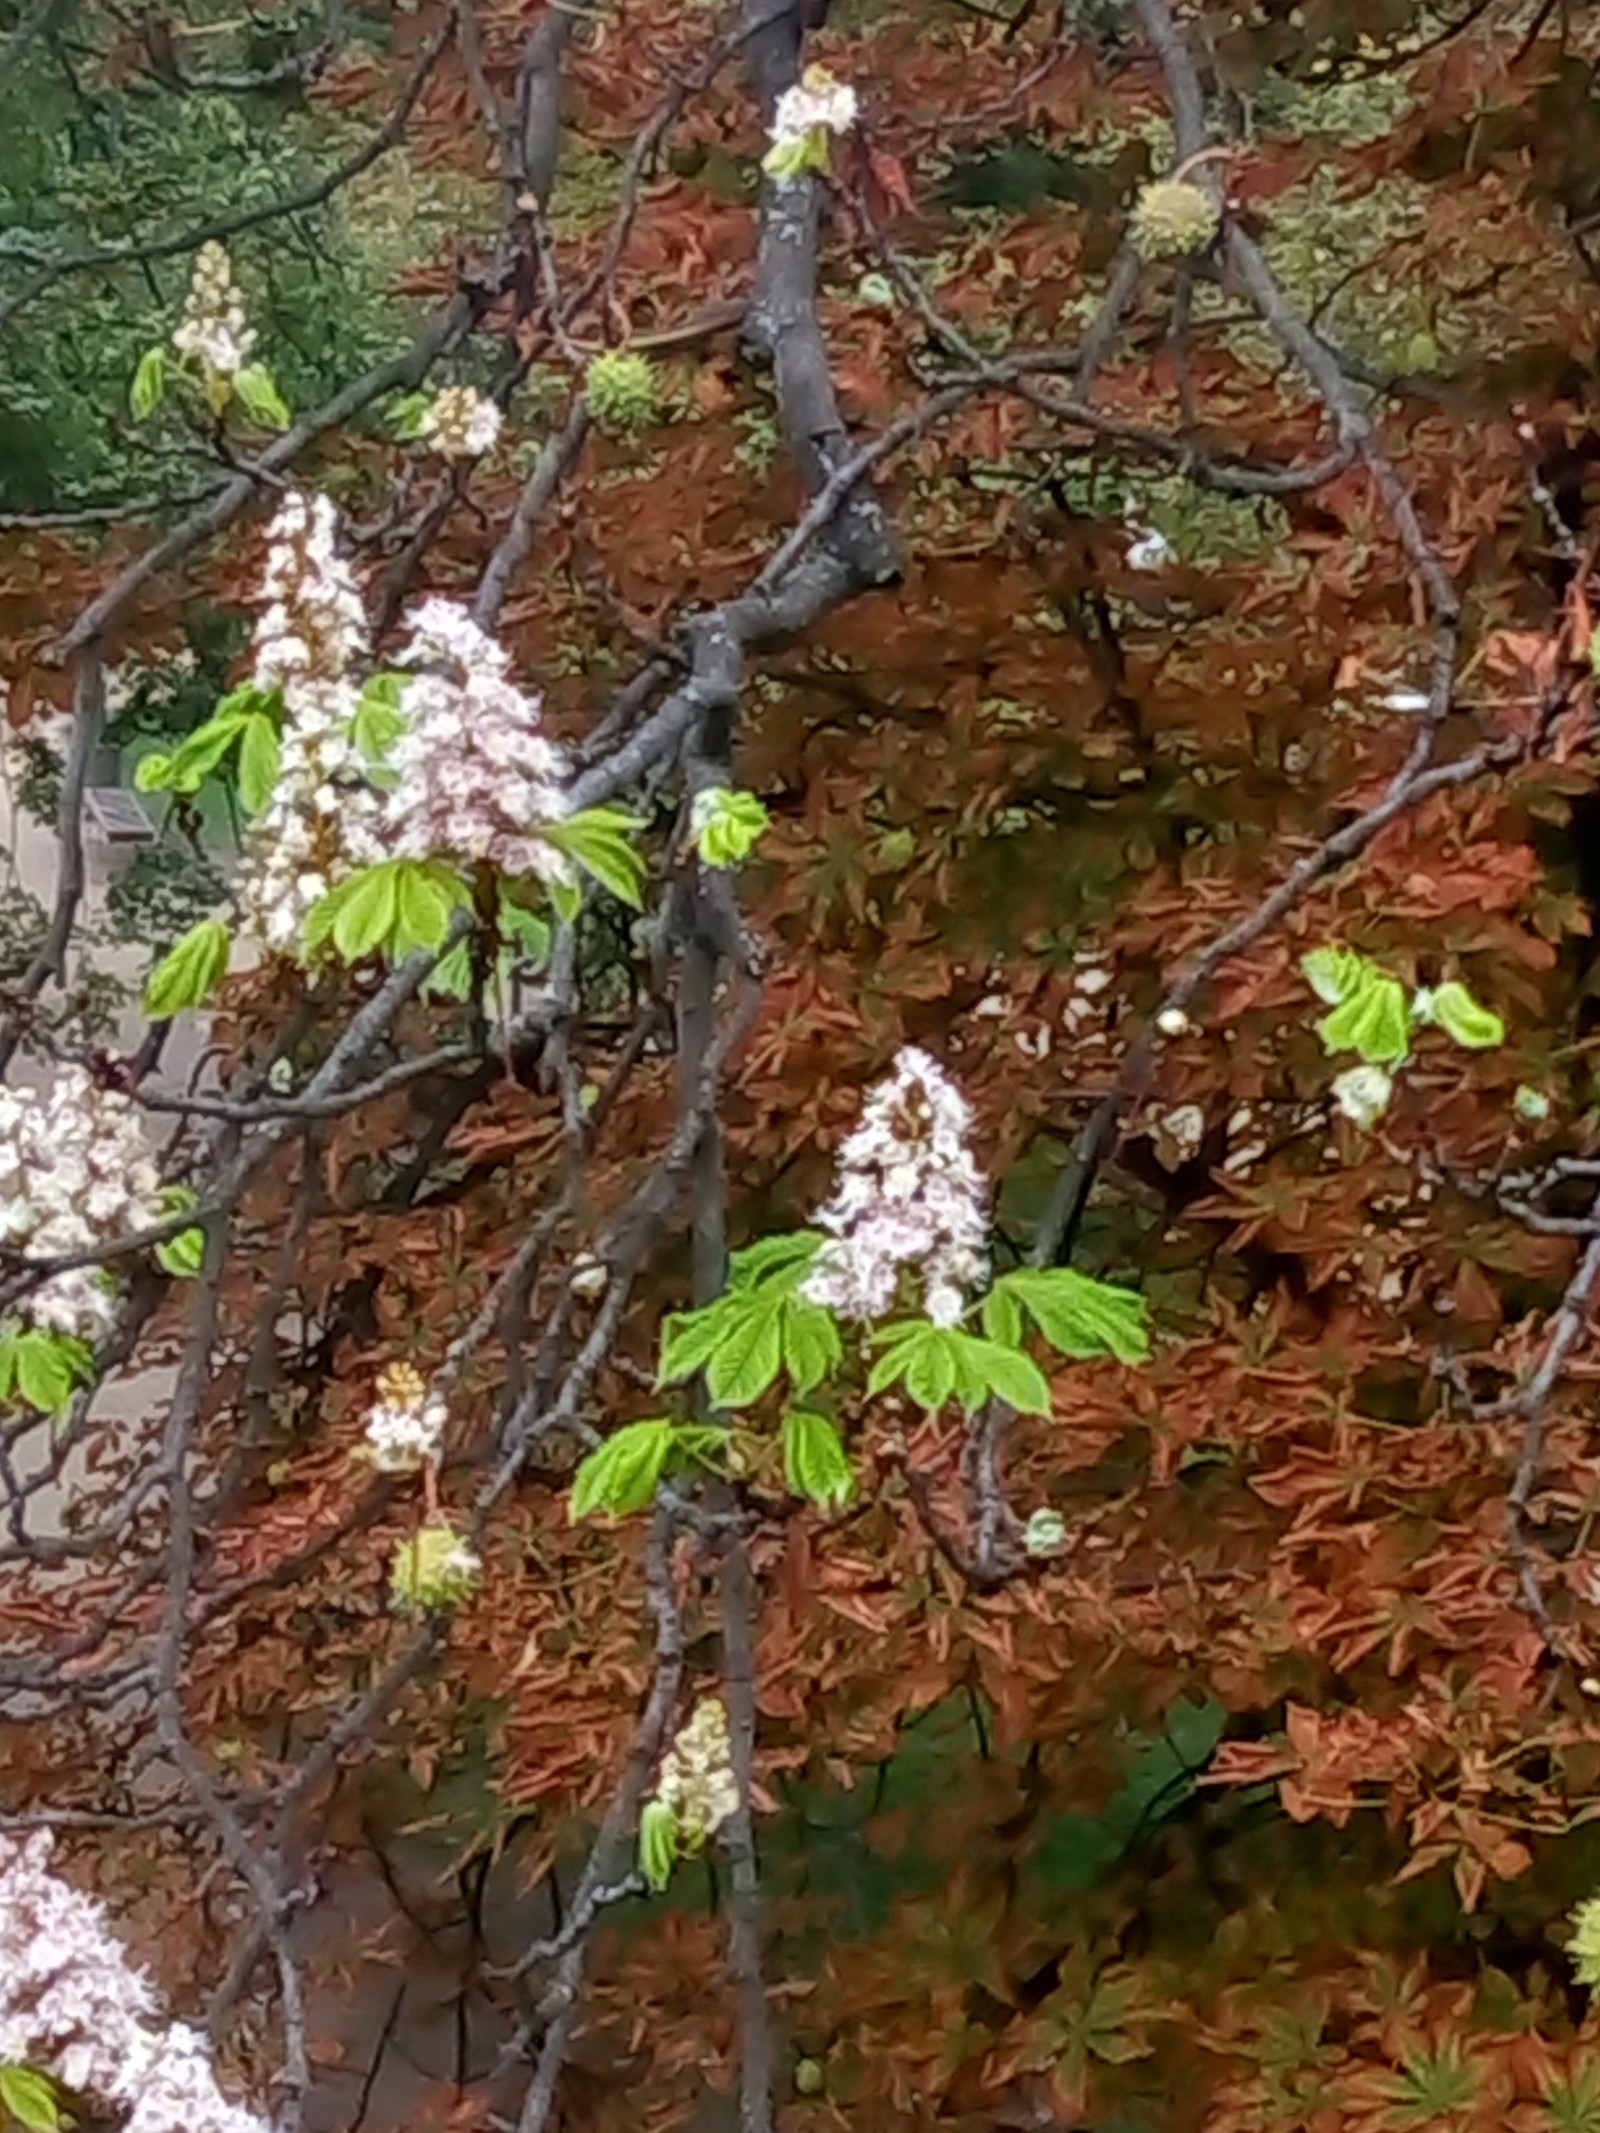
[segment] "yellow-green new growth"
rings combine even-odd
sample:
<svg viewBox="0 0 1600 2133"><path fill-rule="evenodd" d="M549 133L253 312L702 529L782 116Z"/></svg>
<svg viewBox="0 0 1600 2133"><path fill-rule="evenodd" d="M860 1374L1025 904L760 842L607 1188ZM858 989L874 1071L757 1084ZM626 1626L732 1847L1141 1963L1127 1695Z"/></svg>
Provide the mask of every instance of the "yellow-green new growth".
<svg viewBox="0 0 1600 2133"><path fill-rule="evenodd" d="M391 1600L397 1609L409 1612L425 1612L449 1608L467 1597L476 1585L481 1569L480 1561L451 1525L441 1522L427 1525L397 1551L391 1573Z"/></svg>
<svg viewBox="0 0 1600 2133"><path fill-rule="evenodd" d="M1148 261L1188 257L1202 252L1212 243L1219 225L1219 213L1210 196L1201 188L1180 178L1153 182L1142 189L1134 208L1131 230L1134 244L1141 257Z"/></svg>
<svg viewBox="0 0 1600 2133"><path fill-rule="evenodd" d="M1592 1987L1600 1984L1600 1896L1595 1896L1580 1904L1572 1914L1573 1936L1567 1950L1578 1982Z"/></svg>
<svg viewBox="0 0 1600 2133"><path fill-rule="evenodd" d="M658 410L657 382L653 366L646 356L622 351L607 351L595 357L589 364L584 386L590 413L598 426L609 433L624 434L648 427L656 418Z"/></svg>

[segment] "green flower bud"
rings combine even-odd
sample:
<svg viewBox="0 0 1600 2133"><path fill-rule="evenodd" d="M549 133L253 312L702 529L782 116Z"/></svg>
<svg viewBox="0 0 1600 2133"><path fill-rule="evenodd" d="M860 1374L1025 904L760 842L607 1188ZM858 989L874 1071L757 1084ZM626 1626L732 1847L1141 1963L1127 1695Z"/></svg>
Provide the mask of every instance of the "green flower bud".
<svg viewBox="0 0 1600 2133"><path fill-rule="evenodd" d="M1219 214L1209 195L1199 187L1181 180L1160 180L1145 187L1139 195L1132 218L1131 235L1139 254L1147 261L1186 257L1203 251L1214 241L1219 225Z"/></svg>
<svg viewBox="0 0 1600 2133"><path fill-rule="evenodd" d="M655 371L647 356L621 351L609 351L595 357L588 367L585 389L590 411L598 427L611 434L625 434L647 428L658 416L658 397Z"/></svg>
<svg viewBox="0 0 1600 2133"><path fill-rule="evenodd" d="M427 1525L397 1550L391 1572L391 1602L397 1609L409 1612L424 1612L449 1608L459 1603L474 1589L481 1571L481 1561L447 1522Z"/></svg>

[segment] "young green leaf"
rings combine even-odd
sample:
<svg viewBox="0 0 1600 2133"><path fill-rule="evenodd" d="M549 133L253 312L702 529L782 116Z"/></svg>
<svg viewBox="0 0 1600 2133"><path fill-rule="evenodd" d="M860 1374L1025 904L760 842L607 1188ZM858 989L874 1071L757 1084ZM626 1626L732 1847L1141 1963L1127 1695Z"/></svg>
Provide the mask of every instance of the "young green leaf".
<svg viewBox="0 0 1600 2133"><path fill-rule="evenodd" d="M570 1518L573 1524L599 1510L621 1517L649 1506L674 1443L674 1424L670 1419L658 1418L631 1423L617 1430L583 1460L576 1473L571 1491Z"/></svg>
<svg viewBox="0 0 1600 2133"><path fill-rule="evenodd" d="M1338 1006L1356 987L1365 973L1374 971L1375 967L1357 952L1341 945L1329 945L1309 952L1301 958L1301 969L1317 996L1331 1006Z"/></svg>
<svg viewBox="0 0 1600 2133"><path fill-rule="evenodd" d="M879 1328L870 1336L874 1344L885 1347L869 1374L867 1391L874 1394L902 1381L909 1395L930 1413L945 1405L956 1385L957 1367L951 1331L924 1320L894 1322Z"/></svg>
<svg viewBox="0 0 1600 2133"><path fill-rule="evenodd" d="M332 943L344 961L354 963L379 948L395 931L399 910L398 862L386 861L362 870L348 879L331 926Z"/></svg>
<svg viewBox="0 0 1600 2133"><path fill-rule="evenodd" d="M255 715L263 715L267 705L274 701L248 682L226 696L209 719L188 734L171 754L153 753L142 759L135 772L135 783L139 790L174 790L185 795L198 791L205 778L218 768Z"/></svg>
<svg viewBox="0 0 1600 2133"><path fill-rule="evenodd" d="M692 1311L668 1314L663 1321L661 1335L661 1353L656 1385L663 1386L683 1381L705 1365L727 1329L726 1307L730 1298L726 1295L710 1305Z"/></svg>
<svg viewBox="0 0 1600 2133"><path fill-rule="evenodd" d="M782 1325L785 1297L767 1288L729 1294L724 1331L704 1366L709 1399L719 1408L747 1405L760 1398L777 1376L783 1362Z"/></svg>
<svg viewBox="0 0 1600 2133"><path fill-rule="evenodd" d="M537 914L509 900L501 905L499 922L514 962L540 969L548 959L551 943L551 931L547 923Z"/></svg>
<svg viewBox="0 0 1600 2133"><path fill-rule="evenodd" d="M615 808L601 807L586 810L540 827L539 834L619 899L634 908L642 907L643 864L627 837L628 833L644 826L635 818Z"/></svg>
<svg viewBox="0 0 1600 2133"><path fill-rule="evenodd" d="M407 677L394 672L382 672L371 677L363 687L350 727L351 741L370 766L382 765L407 723L399 705Z"/></svg>
<svg viewBox="0 0 1600 2133"><path fill-rule="evenodd" d="M43 1413L56 1413L67 1403L77 1382L88 1375L91 1358L87 1346L69 1336L37 1327L15 1334L13 1346L16 1384L26 1402Z"/></svg>
<svg viewBox="0 0 1600 2133"><path fill-rule="evenodd" d="M1505 1041L1505 1026L1501 1017L1478 1002L1464 984L1451 979L1430 992L1419 993L1413 1007L1419 1019L1437 1024L1456 1043L1467 1049L1492 1049Z"/></svg>
<svg viewBox="0 0 1600 2133"><path fill-rule="evenodd" d="M170 789L172 769L172 755L163 751L152 751L140 759L134 770L134 788L142 792Z"/></svg>
<svg viewBox="0 0 1600 2133"><path fill-rule="evenodd" d="M1024 1322L1021 1308L1012 1290L997 1282L982 1299L981 1316L985 1337L1004 1346L1016 1348L1021 1345L1024 1332Z"/></svg>
<svg viewBox="0 0 1600 2133"><path fill-rule="evenodd" d="M679 1848L676 1819L672 1809L664 1800L652 1799L645 1803L640 1818L638 1845L639 1870L648 1885L658 1893L665 1889L670 1879Z"/></svg>
<svg viewBox="0 0 1600 2133"><path fill-rule="evenodd" d="M730 1290L780 1280L786 1289L797 1288L809 1272L825 1240L820 1233L811 1230L783 1233L760 1239L730 1255L728 1279Z"/></svg>
<svg viewBox="0 0 1600 2133"><path fill-rule="evenodd" d="M195 1227L180 1232L172 1238L155 1247L154 1256L163 1270L176 1278L196 1278L202 1270L205 1252L205 1235L202 1229Z"/></svg>
<svg viewBox="0 0 1600 2133"><path fill-rule="evenodd" d="M953 1329L954 1337L961 1345L963 1359L970 1364L974 1375L982 1381L986 1394L999 1398L1020 1413L1050 1414L1051 1402L1048 1385L1037 1365L1021 1351ZM976 1407L980 1402L968 1399L966 1404Z"/></svg>
<svg viewBox="0 0 1600 2133"><path fill-rule="evenodd" d="M433 867L414 861L401 861L396 868L396 917L392 945L398 955L416 948L438 948L448 933L456 900Z"/></svg>
<svg viewBox="0 0 1600 2133"><path fill-rule="evenodd" d="M276 786L280 770L281 746L277 727L272 718L264 712L256 712L246 720L241 739L238 772L239 799L248 814L257 815L266 807Z"/></svg>
<svg viewBox="0 0 1600 2133"><path fill-rule="evenodd" d="M843 1507L855 1490L855 1479L835 1423L824 1414L793 1408L782 1417L782 1442L786 1481L793 1494L806 1497L825 1508Z"/></svg>
<svg viewBox="0 0 1600 2133"><path fill-rule="evenodd" d="M691 838L704 865L720 869L739 865L752 849L771 821L767 809L757 796L747 791L719 786L704 789L696 795L691 808Z"/></svg>
<svg viewBox="0 0 1600 2133"><path fill-rule="evenodd" d="M290 413L268 371L259 364L244 367L234 376L233 385L238 400L252 418L266 426L281 430L289 427Z"/></svg>
<svg viewBox="0 0 1600 2133"><path fill-rule="evenodd" d="M7 2114L29 2133L56 2133L62 2122L54 2086L48 2076L29 2067L16 2064L0 2064L0 2115Z"/></svg>
<svg viewBox="0 0 1600 2133"><path fill-rule="evenodd" d="M548 886L552 905L559 919L569 925L575 921L582 909L582 891L575 883L552 880Z"/></svg>
<svg viewBox="0 0 1600 2133"><path fill-rule="evenodd" d="M819 1385L841 1363L843 1351L837 1324L831 1312L789 1291L783 1298L781 1328L783 1362L794 1391L802 1395ZM777 1283L765 1284L763 1293L772 1293Z"/></svg>
<svg viewBox="0 0 1600 2133"><path fill-rule="evenodd" d="M164 398L167 387L167 353L165 347L159 344L146 351L137 366L130 390L130 406L136 420L147 419Z"/></svg>
<svg viewBox="0 0 1600 2133"><path fill-rule="evenodd" d="M1355 1050L1369 1064L1389 1066L1404 1061L1410 1047L1410 1021L1405 993L1400 981L1368 965L1354 988L1336 1008L1316 1025L1327 1051Z"/></svg>
<svg viewBox="0 0 1600 2133"><path fill-rule="evenodd" d="M184 1010L204 1005L226 971L231 943L227 923L216 918L199 921L173 947L150 974L144 990L143 1009L152 1019L165 1020Z"/></svg>
<svg viewBox="0 0 1600 2133"><path fill-rule="evenodd" d="M992 1339L998 1338L990 1321L990 1305L1000 1297L1024 1309L1047 1341L1065 1356L1085 1358L1109 1354L1128 1364L1144 1361L1149 1351L1146 1302L1137 1292L1102 1283L1067 1268L1033 1269L1024 1267L997 1279L984 1306L985 1329ZM996 1316L1005 1308L996 1302Z"/></svg>

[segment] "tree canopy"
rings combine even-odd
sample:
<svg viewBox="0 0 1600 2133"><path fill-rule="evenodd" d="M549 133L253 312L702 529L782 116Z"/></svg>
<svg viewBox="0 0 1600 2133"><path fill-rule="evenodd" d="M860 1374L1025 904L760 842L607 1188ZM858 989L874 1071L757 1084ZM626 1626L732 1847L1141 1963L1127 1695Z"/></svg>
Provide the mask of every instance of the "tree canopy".
<svg viewBox="0 0 1600 2133"><path fill-rule="evenodd" d="M1594 954L1600 22L1565 0L518 0L263 6L0 3L0 629L15 842L0 930L0 2122L335 2133L365 2128L1094 2127L1098 2133L1401 2133L1424 2126L1600 2133L1600 1473L1592 1427L1600 1194ZM115 786L149 817L132 859L103 848Z"/></svg>

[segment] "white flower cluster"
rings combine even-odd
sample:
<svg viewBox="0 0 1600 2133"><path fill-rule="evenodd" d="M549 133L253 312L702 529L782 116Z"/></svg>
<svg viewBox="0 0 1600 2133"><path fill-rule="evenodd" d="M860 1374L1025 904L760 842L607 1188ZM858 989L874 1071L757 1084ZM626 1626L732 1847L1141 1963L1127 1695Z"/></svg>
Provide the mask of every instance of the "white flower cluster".
<svg viewBox="0 0 1600 2133"><path fill-rule="evenodd" d="M425 411L417 428L418 437L430 443L447 459L475 458L491 450L500 435L503 419L500 407L468 384L441 388Z"/></svg>
<svg viewBox="0 0 1600 2133"><path fill-rule="evenodd" d="M98 1086L83 1068L64 1067L46 1094L10 1087L0 1088L0 1243L35 1257L86 1251L101 1241L160 1219L160 1178L145 1144L136 1110L126 1097ZM55 1273L24 1299L20 1309L36 1326L93 1342L110 1329L115 1297L99 1268L90 1266Z"/></svg>
<svg viewBox="0 0 1600 2133"><path fill-rule="evenodd" d="M410 1364L398 1363L382 1371L377 1381L377 1396L365 1419L365 1454L380 1473L410 1473L439 1457L447 1415L446 1402L437 1394L430 1394L421 1376Z"/></svg>
<svg viewBox="0 0 1600 2133"><path fill-rule="evenodd" d="M739 1809L739 1789L731 1763L731 1743L726 1712L719 1698L702 1698L664 1757L656 1797L672 1811L684 1847L693 1850Z"/></svg>
<svg viewBox="0 0 1600 2133"><path fill-rule="evenodd" d="M153 1990L110 1931L103 1907L49 1870L50 1838L42 1833L19 1842L0 1836L0 2062L38 2066L71 2093L88 2096L120 2114L124 2133L266 2133L268 2121L226 2099L217 2086L203 2037L185 2025L160 2023Z"/></svg>
<svg viewBox="0 0 1600 2133"><path fill-rule="evenodd" d="M261 591L264 607L255 632L254 678L262 689L282 689L284 708L281 763L276 789L249 836L239 891L242 906L264 946L281 953L294 947L310 909L362 852L361 834L374 809L371 796L348 777L359 765L349 729L359 696L349 670L367 646L366 617L351 572L336 550L337 513L328 498L290 492L270 526L268 558Z"/></svg>
<svg viewBox="0 0 1600 2133"><path fill-rule="evenodd" d="M173 330L173 343L181 354L196 358L210 375L231 379L247 366L257 335L246 324L243 306L233 280L227 252L215 240L202 246L196 258L182 322Z"/></svg>
<svg viewBox="0 0 1600 2133"><path fill-rule="evenodd" d="M445 857L467 866L481 859L514 874L535 871L550 879L570 879L567 861L532 831L566 813L561 752L539 732L539 707L510 678L508 656L458 604L438 597L426 600L414 616L401 663L421 669L406 685L399 705L407 723L388 760L398 782L384 798L379 838L386 851L405 858Z"/></svg>
<svg viewBox="0 0 1600 2133"><path fill-rule="evenodd" d="M966 1144L971 1122L971 1108L935 1062L918 1048L906 1047L897 1055L892 1076L869 1097L860 1124L842 1146L835 1195L814 1219L830 1235L803 1287L811 1300L853 1319L875 1319L893 1307L902 1270L916 1266L923 1276L925 1313L938 1325L954 1325L964 1310L964 1292L984 1271L987 1224L985 1186Z"/></svg>
<svg viewBox="0 0 1600 2133"><path fill-rule="evenodd" d="M837 81L823 67L807 67L800 83L786 90L777 102L771 126L771 140L775 146L785 146L800 141L815 128L842 135L856 124L859 106L855 89Z"/></svg>

